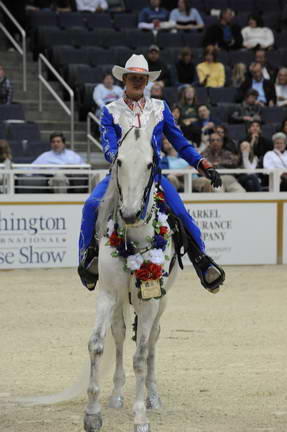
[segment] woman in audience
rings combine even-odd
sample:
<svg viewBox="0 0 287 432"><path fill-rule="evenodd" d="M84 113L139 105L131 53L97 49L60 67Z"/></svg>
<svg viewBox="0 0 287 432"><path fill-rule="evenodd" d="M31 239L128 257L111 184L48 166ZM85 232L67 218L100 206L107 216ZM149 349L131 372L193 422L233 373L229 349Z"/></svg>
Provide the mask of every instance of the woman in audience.
<svg viewBox="0 0 287 432"><path fill-rule="evenodd" d="M254 170L258 167L259 162L259 158L254 154L254 149L251 142L244 141L240 144L241 160L241 168L249 169ZM238 177L238 181L244 188L248 192L256 192L261 191L261 183L259 177L255 174L240 174Z"/></svg>
<svg viewBox="0 0 287 432"><path fill-rule="evenodd" d="M267 152L264 157L263 164L264 168L271 169L286 169L286 172L281 175L280 190L283 191L287 191L287 156L286 145L287 139L285 134L281 132L272 135L273 146L273 150Z"/></svg>
<svg viewBox="0 0 287 432"><path fill-rule="evenodd" d="M96 112L98 116L99 116L103 107L109 103L114 101L120 98L123 93L123 89L117 85L114 85L114 79L111 73L106 73L101 84L96 85L94 89L93 96L94 101L97 106L97 110Z"/></svg>
<svg viewBox="0 0 287 432"><path fill-rule="evenodd" d="M0 142L0 164L4 164L4 168L8 168L11 166L12 156L10 147L7 141L1 139ZM1 169L0 172L0 193L6 193L6 189L8 185L8 176L4 174L1 174Z"/></svg>
<svg viewBox="0 0 287 432"><path fill-rule="evenodd" d="M275 83L275 87L277 99L277 106L281 106L282 107L287 105L287 68L280 68L279 72L278 72L276 81Z"/></svg>
<svg viewBox="0 0 287 432"><path fill-rule="evenodd" d="M227 127L223 125L219 125L215 127L215 132L222 138L223 142L223 149L227 150L235 154L238 154L238 146L235 140L230 137L228 131Z"/></svg>
<svg viewBox="0 0 287 432"><path fill-rule="evenodd" d="M267 27L264 27L262 18L258 16L254 15L250 15L248 21L248 26L242 29L243 45L246 49L262 48L264 49L273 47L274 42L274 36L272 30Z"/></svg>
<svg viewBox="0 0 287 432"><path fill-rule="evenodd" d="M237 88L239 88L241 85L246 79L247 68L245 64L243 63L238 63L233 66L231 78L231 86Z"/></svg>
<svg viewBox="0 0 287 432"><path fill-rule="evenodd" d="M177 78L179 83L184 84L191 84L197 80L197 78L196 69L194 63L192 61L192 52L191 48L187 47L183 47L185 48L182 48L179 55L178 60L176 63Z"/></svg>
<svg viewBox="0 0 287 432"><path fill-rule="evenodd" d="M204 28L204 23L197 9L196 8L192 8L189 0L178 0L177 8L172 10L169 17L169 20L175 23L174 27L178 30L200 30Z"/></svg>
<svg viewBox="0 0 287 432"><path fill-rule="evenodd" d="M282 122L280 128L279 127L279 132L283 132L287 137L287 118L285 118Z"/></svg>
<svg viewBox="0 0 287 432"><path fill-rule="evenodd" d="M224 65L217 61L217 56L218 50L213 46L206 46L204 53L204 60L202 63L198 64L196 68L199 79L200 85L207 87L223 87L225 83L225 72Z"/></svg>
<svg viewBox="0 0 287 432"><path fill-rule="evenodd" d="M182 120L185 125L189 125L197 120L197 104L198 106L197 100L196 91L194 87L190 85L187 85L182 88L179 94L179 102L178 104L182 112Z"/></svg>

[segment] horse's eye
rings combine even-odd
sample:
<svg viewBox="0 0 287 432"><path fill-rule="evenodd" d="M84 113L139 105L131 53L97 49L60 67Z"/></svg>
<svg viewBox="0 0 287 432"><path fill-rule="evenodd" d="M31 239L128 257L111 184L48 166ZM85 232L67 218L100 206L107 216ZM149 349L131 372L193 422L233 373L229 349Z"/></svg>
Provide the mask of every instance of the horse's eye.
<svg viewBox="0 0 287 432"><path fill-rule="evenodd" d="M152 162L147 165L148 170L150 170L152 168L153 164Z"/></svg>
<svg viewBox="0 0 287 432"><path fill-rule="evenodd" d="M120 167L122 166L122 161L118 159L117 162L117 166Z"/></svg>

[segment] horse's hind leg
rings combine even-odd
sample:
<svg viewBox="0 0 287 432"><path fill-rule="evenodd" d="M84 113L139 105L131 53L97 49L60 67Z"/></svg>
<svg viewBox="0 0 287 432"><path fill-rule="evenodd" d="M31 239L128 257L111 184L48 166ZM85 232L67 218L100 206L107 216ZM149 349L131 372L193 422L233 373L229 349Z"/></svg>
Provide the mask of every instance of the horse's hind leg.
<svg viewBox="0 0 287 432"><path fill-rule="evenodd" d="M122 390L125 383L125 374L123 366L123 348L126 332L126 328L124 320L122 307L121 306L113 313L112 329L112 333L114 338L116 349L116 364L115 371L113 379L114 385L113 391L110 399L109 406L112 408L122 408L124 399L123 397Z"/></svg>
<svg viewBox="0 0 287 432"><path fill-rule="evenodd" d="M99 395L100 391L99 382L99 361L104 349L104 339L111 322L111 318L115 302L114 298L103 290L101 290L98 295L96 306L96 324L89 341L88 345L91 363L90 380L87 393L88 393L88 404L85 411L84 426L86 432L94 432L99 431L102 425L101 407L99 401Z"/></svg>
<svg viewBox="0 0 287 432"><path fill-rule="evenodd" d="M146 387L148 392L146 402L146 407L149 409L156 409L160 408L161 404L160 398L157 389L156 379L155 372L155 350L157 341L160 333L159 316L155 321L150 334L148 350L147 365Z"/></svg>

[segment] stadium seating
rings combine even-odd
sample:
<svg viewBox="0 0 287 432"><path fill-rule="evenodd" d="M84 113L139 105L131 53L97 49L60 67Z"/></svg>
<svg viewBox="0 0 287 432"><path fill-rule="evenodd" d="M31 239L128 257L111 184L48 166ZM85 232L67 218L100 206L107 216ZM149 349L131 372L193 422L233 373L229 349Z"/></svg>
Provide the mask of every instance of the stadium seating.
<svg viewBox="0 0 287 432"><path fill-rule="evenodd" d="M8 120L23 120L24 122L25 118L24 111L22 105L17 103L13 103L11 104L0 104L0 122L4 122Z"/></svg>

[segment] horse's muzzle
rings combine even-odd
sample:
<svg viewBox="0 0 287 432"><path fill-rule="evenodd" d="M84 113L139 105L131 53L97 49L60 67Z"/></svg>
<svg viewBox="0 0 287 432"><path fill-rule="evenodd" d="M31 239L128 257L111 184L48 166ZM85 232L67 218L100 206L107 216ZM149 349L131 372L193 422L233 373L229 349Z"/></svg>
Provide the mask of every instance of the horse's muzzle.
<svg viewBox="0 0 287 432"><path fill-rule="evenodd" d="M140 216L140 211L135 214L133 213L127 213L120 210L120 213L123 220L126 225L131 225L135 224L138 220Z"/></svg>

